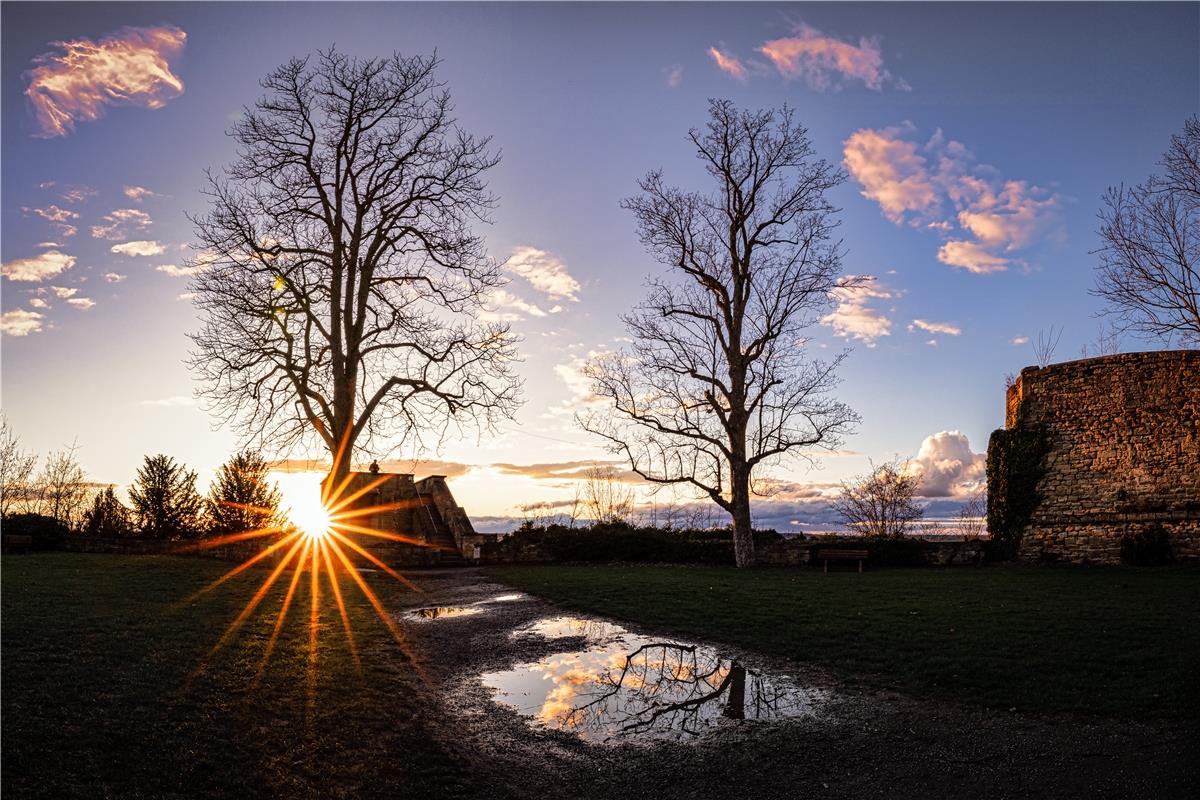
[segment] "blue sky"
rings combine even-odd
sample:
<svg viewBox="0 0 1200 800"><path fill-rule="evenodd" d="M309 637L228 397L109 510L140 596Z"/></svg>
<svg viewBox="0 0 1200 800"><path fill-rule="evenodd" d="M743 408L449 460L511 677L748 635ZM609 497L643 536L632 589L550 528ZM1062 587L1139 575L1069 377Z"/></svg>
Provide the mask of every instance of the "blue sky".
<svg viewBox="0 0 1200 800"><path fill-rule="evenodd" d="M746 108L793 106L821 156L847 165L851 178L835 192L849 273L876 277L871 295L846 299L837 315L813 330L815 350L853 349L837 393L864 418L840 456L775 472L795 487L758 510L760 520L778 526L813 513L823 488L894 453L920 458L932 497L960 498L977 480L987 435L1003 423L1003 376L1033 362L1029 340L1052 325L1064 328L1056 357L1071 359L1096 338L1099 301L1090 296L1098 198L1109 184L1142 181L1200 100L1200 4L1171 4L8 4L3 5L2 130L3 408L25 445L41 452L78 440L80 460L94 480L128 483L144 453L167 452L208 475L238 443L191 400L195 385L184 361L196 323L183 278L171 275L192 235L184 213L203 211L203 170L230 162L234 150L224 133L241 108L259 97L258 80L282 61L333 44L356 56L437 52L463 127L494 139L504 158L489 180L501 203L484 234L494 257L539 251L534 267L573 278L579 289L555 293L515 272L504 309L521 335L527 402L515 421L484 441L448 442L440 453L392 452L393 459L439 458L468 509L479 518L518 515L517 505L569 496L571 463L606 457L570 420L583 395L577 369L588 353L611 347L622 332L618 317L642 296L644 278L660 269L638 245L632 218L617 206L646 171L661 167L673 184L706 189L684 134L704 122L708 98L727 98ZM170 77L124 103L69 107L74 127L49 137L26 91L59 42L144 42L154 30L186 33L182 47L159 49ZM71 267L39 280L15 280L24 259L43 266L46 252L73 259ZM158 255L127 255L111 249L130 242L157 242ZM1158 346L1126 338L1127 351ZM127 196L125 187L143 187L154 194Z"/></svg>

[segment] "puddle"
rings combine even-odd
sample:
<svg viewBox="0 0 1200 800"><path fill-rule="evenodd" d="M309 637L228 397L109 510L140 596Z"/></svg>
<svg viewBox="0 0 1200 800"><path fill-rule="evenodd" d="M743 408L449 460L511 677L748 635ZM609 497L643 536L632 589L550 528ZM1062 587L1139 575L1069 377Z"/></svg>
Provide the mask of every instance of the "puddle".
<svg viewBox="0 0 1200 800"><path fill-rule="evenodd" d="M513 632L514 636L536 635L548 638L584 637L587 649L555 654L533 663L519 664L512 669L481 675L483 684L494 691L494 701L511 706L536 725L567 731L589 742L613 742L651 739L690 740L723 725L736 724L740 720L768 720L812 714L829 693L799 684L784 675L770 675L726 657L711 647L637 635L613 623L570 617L549 617Z"/></svg>
<svg viewBox="0 0 1200 800"><path fill-rule="evenodd" d="M523 593L512 593L497 596L481 602L482 603L512 602L525 599L528 596Z"/></svg>
<svg viewBox="0 0 1200 800"><path fill-rule="evenodd" d="M467 616L473 615L479 613L481 609L468 607L426 607L409 612L414 618L429 620Z"/></svg>

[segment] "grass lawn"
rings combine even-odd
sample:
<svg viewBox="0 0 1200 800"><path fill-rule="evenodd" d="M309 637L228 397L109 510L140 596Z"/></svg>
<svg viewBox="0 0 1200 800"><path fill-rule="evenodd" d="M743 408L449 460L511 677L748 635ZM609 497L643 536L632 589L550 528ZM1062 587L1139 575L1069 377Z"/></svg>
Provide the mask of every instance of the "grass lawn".
<svg viewBox="0 0 1200 800"><path fill-rule="evenodd" d="M315 672L309 672L309 592L305 573L269 664L255 681L289 575L234 640L193 674L267 573L256 568L188 605L180 602L231 568L231 564L196 558L50 553L2 557L2 793L4 797L308 797L453 796L462 772L423 728L429 710L419 707L412 667L358 591L343 585L362 663L356 669L327 582L323 586ZM385 605L391 591L405 591L385 578L372 581Z"/></svg>
<svg viewBox="0 0 1200 800"><path fill-rule="evenodd" d="M511 566L492 569L495 578L578 611L609 615L678 634L732 643L755 651L831 668L844 677L924 696L934 696L1026 710L1069 711L1130 718L1197 716L1200 667L1200 567L1129 568L1006 566L975 569L890 569L821 573L816 570L738 570L720 567L627 566Z"/></svg>

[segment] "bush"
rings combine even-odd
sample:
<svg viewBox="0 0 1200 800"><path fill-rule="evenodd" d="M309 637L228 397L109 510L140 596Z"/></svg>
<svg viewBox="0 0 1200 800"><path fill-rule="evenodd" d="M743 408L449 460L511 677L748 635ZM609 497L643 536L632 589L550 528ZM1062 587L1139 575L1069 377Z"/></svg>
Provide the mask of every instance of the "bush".
<svg viewBox="0 0 1200 800"><path fill-rule="evenodd" d="M66 525L50 516L29 513L11 515L3 518L3 535L19 535L30 536L32 540L31 550L51 550L56 548L61 540L70 534Z"/></svg>
<svg viewBox="0 0 1200 800"><path fill-rule="evenodd" d="M1121 543L1121 560L1123 564L1142 566L1154 566L1167 563L1170 559L1170 545L1167 531L1160 523L1125 535Z"/></svg>
<svg viewBox="0 0 1200 800"><path fill-rule="evenodd" d="M734 564L733 529L701 530L677 530L648 527L637 527L621 522L612 522L584 528L570 528L562 525L536 526L528 523L498 542L489 556L497 556L502 560L515 560L532 557L561 562L628 562L694 564ZM774 531L755 531L755 546L765 545L784 538Z"/></svg>
<svg viewBox="0 0 1200 800"><path fill-rule="evenodd" d="M989 559L1007 560L1016 556L1024 529L1029 523L1041 497L1036 487L1045 471L1045 458L1050 448L1049 436L1043 425L1023 424L1019 422L1013 428L995 430L990 439L987 454L987 483L988 487L987 522L992 542L988 549Z"/></svg>

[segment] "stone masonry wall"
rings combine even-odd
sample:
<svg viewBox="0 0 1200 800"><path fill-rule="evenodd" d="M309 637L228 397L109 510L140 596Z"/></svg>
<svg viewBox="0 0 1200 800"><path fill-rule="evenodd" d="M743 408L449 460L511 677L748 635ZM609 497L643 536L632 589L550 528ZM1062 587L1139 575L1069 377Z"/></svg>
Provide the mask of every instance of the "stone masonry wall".
<svg viewBox="0 0 1200 800"><path fill-rule="evenodd" d="M1119 563L1122 537L1161 527L1168 535L1172 559L1200 559L1200 349L1116 355L1024 369L1006 397L1006 427L1043 423L1049 436L1050 450L1038 488L1042 498L1021 538L1020 559L1058 559L1076 562Z"/></svg>

